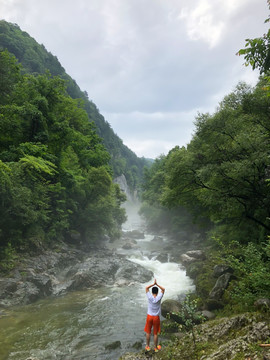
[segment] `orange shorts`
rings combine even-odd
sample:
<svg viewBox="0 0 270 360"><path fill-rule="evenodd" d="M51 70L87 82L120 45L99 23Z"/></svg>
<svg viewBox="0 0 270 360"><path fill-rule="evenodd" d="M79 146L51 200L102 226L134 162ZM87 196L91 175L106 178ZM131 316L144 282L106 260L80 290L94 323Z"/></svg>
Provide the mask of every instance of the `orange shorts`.
<svg viewBox="0 0 270 360"><path fill-rule="evenodd" d="M148 314L146 320L146 322L144 330L146 333L151 334L151 330L153 326L153 334L155 335L160 334L160 317L158 316L152 316Z"/></svg>

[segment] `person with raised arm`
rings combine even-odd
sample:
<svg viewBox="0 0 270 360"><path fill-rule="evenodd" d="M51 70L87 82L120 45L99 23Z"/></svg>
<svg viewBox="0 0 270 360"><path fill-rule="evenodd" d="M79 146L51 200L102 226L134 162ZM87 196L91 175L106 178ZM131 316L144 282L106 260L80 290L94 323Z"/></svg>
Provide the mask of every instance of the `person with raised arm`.
<svg viewBox="0 0 270 360"><path fill-rule="evenodd" d="M161 349L161 345L158 345L158 336L160 333L160 327L161 305L161 300L166 289L157 283L156 279L154 279L154 283L146 286L146 293L148 300L148 308L146 322L144 330L146 333L146 345L145 350L150 352L150 340L152 328L153 328L154 342L154 351L157 352ZM152 288L151 294L149 289ZM158 292L160 288L160 293Z"/></svg>

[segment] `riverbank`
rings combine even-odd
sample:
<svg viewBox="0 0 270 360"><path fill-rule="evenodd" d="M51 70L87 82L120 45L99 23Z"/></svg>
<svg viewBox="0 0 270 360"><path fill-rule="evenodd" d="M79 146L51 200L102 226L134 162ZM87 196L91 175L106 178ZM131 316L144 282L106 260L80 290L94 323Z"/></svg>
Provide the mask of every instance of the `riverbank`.
<svg viewBox="0 0 270 360"><path fill-rule="evenodd" d="M269 347L261 347L260 343L269 343L270 335L269 318L265 314L253 313L247 313L245 314L237 315L230 317L225 317L213 320L195 327L196 344L194 345L191 334L182 332L175 334L171 342L164 345L159 353L141 351L140 353L134 354L129 353L122 356L120 360L148 360L152 359L169 360L173 359L190 360L194 360L198 359L203 360L270 360L270 351Z"/></svg>

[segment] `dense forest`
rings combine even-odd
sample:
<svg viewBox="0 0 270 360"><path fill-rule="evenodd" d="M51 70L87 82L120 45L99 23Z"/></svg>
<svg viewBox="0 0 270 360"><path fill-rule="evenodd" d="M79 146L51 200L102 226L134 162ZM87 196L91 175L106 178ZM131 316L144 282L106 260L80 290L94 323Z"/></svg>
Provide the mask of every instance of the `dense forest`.
<svg viewBox="0 0 270 360"><path fill-rule="evenodd" d="M101 141L88 117L81 100L74 100L67 94L64 81L58 77L52 77L48 74L36 76L22 73L15 57L5 50L0 53L0 138L0 201L0 236L1 252L4 257L15 249L25 249L65 238L75 239L82 241L89 240L93 241L107 233L113 237L119 233L120 225L125 219L124 211L120 206L126 197L112 180L112 171L109 165L110 156Z"/></svg>
<svg viewBox="0 0 270 360"><path fill-rule="evenodd" d="M18 62L22 64L22 72L35 75L40 74L44 74L48 72L53 76L58 76L65 80L66 89L71 98L76 99L80 98L90 120L94 122L96 133L100 136L105 147L110 154L110 164L113 170L114 177L124 174L127 180L129 186L133 189L137 187L141 180L144 166L148 165L152 162L144 158L138 158L128 147L124 145L122 141L114 132L110 125L103 117L94 103L89 100L87 92L80 89L76 82L67 74L57 58L45 49L44 45L39 44L27 33L21 30L18 25L9 23L3 20L0 23L0 50L7 50L17 58Z"/></svg>
<svg viewBox="0 0 270 360"><path fill-rule="evenodd" d="M196 129L190 143L185 147L175 147L168 154L157 159L151 168L146 170L143 195L144 202L141 211L148 219L151 226L167 226L173 234L179 238L182 230L200 229L204 236L204 242L199 245L206 248L211 257L215 257L215 263L225 262L234 269L235 280L228 289L226 295L228 303L242 309L250 308L258 297L269 297L270 289L270 143L270 79L269 75L270 65L270 30L261 38L246 40L246 47L237 54L244 56L247 65L260 70L261 76L255 88L241 82L232 93L224 97L214 114L207 113L198 115L195 122ZM203 274L204 278L197 287L199 295L205 294L209 273Z"/></svg>

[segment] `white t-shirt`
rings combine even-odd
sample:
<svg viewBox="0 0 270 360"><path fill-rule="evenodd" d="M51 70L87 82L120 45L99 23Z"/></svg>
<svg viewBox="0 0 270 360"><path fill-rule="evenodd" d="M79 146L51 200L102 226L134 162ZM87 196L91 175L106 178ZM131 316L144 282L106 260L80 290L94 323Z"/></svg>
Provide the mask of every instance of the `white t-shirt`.
<svg viewBox="0 0 270 360"><path fill-rule="evenodd" d="M146 293L148 300L148 309L147 314L151 315L152 316L160 316L161 314L161 300L163 296L163 294L161 291L155 298L149 291Z"/></svg>

